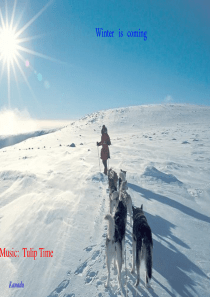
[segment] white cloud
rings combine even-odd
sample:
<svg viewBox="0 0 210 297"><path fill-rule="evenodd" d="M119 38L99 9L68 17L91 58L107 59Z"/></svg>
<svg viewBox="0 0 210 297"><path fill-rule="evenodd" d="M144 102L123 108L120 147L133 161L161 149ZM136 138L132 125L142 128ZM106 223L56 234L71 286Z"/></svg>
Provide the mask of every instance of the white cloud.
<svg viewBox="0 0 210 297"><path fill-rule="evenodd" d="M164 99L164 100L165 103L169 103L173 102L173 99L171 95L167 95Z"/></svg>
<svg viewBox="0 0 210 297"><path fill-rule="evenodd" d="M39 120L31 118L29 112L25 109L21 111L17 109L8 109L4 107L0 111L0 136L7 135L7 136L11 135L15 135L27 133L36 131L41 130L46 130L60 128L68 125L75 120Z"/></svg>
<svg viewBox="0 0 210 297"><path fill-rule="evenodd" d="M15 135L29 132L38 130L37 129L37 125L36 121L31 118L29 113L26 109L22 111L21 111L17 109L10 109L4 108L0 110L0 135Z"/></svg>

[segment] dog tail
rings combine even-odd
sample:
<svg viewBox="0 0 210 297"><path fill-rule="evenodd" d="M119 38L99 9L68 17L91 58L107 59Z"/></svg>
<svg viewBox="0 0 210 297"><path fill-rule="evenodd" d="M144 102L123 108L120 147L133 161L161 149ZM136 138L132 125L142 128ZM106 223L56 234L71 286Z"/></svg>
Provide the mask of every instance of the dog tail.
<svg viewBox="0 0 210 297"><path fill-rule="evenodd" d="M126 197L127 206L130 216L132 216L133 208L131 196L128 194Z"/></svg>
<svg viewBox="0 0 210 297"><path fill-rule="evenodd" d="M135 285L136 286L138 286L140 281L140 262L141 256L142 242L142 238L140 237L141 238L137 238L136 247L136 261L137 277L137 281Z"/></svg>
<svg viewBox="0 0 210 297"><path fill-rule="evenodd" d="M148 236L144 238L145 252L145 256L146 272L146 285L148 285L152 277L152 252L153 248L152 235L150 234L148 234Z"/></svg>
<svg viewBox="0 0 210 297"><path fill-rule="evenodd" d="M114 217L113 219L112 215L108 214L103 218L106 220L108 220L108 238L109 240L113 240L114 238L115 230L115 226Z"/></svg>

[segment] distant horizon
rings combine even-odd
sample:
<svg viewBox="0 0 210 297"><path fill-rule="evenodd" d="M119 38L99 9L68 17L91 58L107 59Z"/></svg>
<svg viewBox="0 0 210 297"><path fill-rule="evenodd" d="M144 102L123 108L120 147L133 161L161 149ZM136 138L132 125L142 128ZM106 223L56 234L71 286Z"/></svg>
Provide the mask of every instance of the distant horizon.
<svg viewBox="0 0 210 297"><path fill-rule="evenodd" d="M119 109L124 108L135 107L140 106L165 105L171 106L174 105L186 105L199 106L203 106L210 107L210 104L205 104L187 103L168 103L162 102L164 103L157 103L141 104L135 105L121 106L117 107L109 108L102 109L91 112L89 112L80 116L74 117L67 119L69 118L57 119L50 118L48 119L34 118L35 120L46 121L72 121L79 120L88 115L99 112L103 111Z"/></svg>
<svg viewBox="0 0 210 297"><path fill-rule="evenodd" d="M71 119L40 119L31 117L27 110L22 111L16 110L8 110L0 111L0 148L13 145L29 138L35 137L54 132L63 128L70 127L73 123L77 124L72 128L89 124L95 123L96 121L100 132L100 128L103 124L108 125L108 123L115 126L118 122L119 125L124 124L124 119L127 118L126 122L131 126L133 119L131 114L135 115L139 120L137 126L135 123L135 130L141 129L148 126L151 121L150 115L152 115L152 119L157 118L162 114L164 119L177 120L177 124L185 121L185 117L192 116L196 122L196 123L206 121L206 116L208 119L210 112L210 106L185 103L162 103L160 104L145 104L99 110L98 111L86 114L79 118Z"/></svg>
<svg viewBox="0 0 210 297"><path fill-rule="evenodd" d="M22 111L15 108L13 109L8 109L4 107L0 110L0 118L3 112L4 113L11 112L15 114L17 113L21 115L22 113L27 112L28 114L29 119L36 121L43 122L52 122L50 121L57 122L63 122L74 121L79 120L88 115L103 111L113 110L118 109L122 109L131 107L146 106L165 105L169 106L178 105L182 106L185 105L198 106L205 107L210 107L210 105L205 104L187 103L175 103L169 102L171 103L162 102L164 103L156 103L142 104L134 105L122 106L110 108L106 108L86 113L80 116L77 116L69 118L46 118L32 117L28 111L26 109L22 110Z"/></svg>

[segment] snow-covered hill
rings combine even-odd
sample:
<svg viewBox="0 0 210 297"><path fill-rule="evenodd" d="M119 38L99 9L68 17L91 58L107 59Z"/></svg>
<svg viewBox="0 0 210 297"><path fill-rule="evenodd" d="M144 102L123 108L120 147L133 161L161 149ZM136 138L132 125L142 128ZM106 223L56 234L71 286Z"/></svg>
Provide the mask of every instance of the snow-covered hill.
<svg viewBox="0 0 210 297"><path fill-rule="evenodd" d="M126 240L126 272L124 265L122 274L125 294L126 273L127 277L128 296L182 296L187 297L208 296L210 289L210 262L209 258L210 230L210 108L204 106L182 105L170 105L166 104L130 107L97 112L87 116L54 133L28 139L18 144L0 149L1 168L0 173L0 249L19 251L19 257L0 257L0 296L33 297L118 296L116 270L112 269L110 290L104 287L107 274L105 262L105 240L107 227L104 218L109 209L107 177L102 174L102 166L99 162L96 141L100 141L100 131L103 124L107 126L111 140L109 165L118 172L122 169L126 170L129 190L134 205L139 206L143 203L145 212L153 233L154 248L153 253L153 278L151 283L152 289L145 289L143 266L141 272L141 286L134 288L135 278L130 272L132 256L131 226L128 224ZM37 257L24 257L24 248L38 251ZM53 257L40 257L40 248L53 252ZM24 288L9 288L10 281L14 283L24 283Z"/></svg>

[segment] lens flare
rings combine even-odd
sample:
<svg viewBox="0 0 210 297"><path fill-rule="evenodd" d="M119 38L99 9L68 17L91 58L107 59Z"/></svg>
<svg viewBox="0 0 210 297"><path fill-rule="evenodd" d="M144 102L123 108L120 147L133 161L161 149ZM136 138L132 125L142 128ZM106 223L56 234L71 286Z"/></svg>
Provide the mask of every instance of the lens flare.
<svg viewBox="0 0 210 297"><path fill-rule="evenodd" d="M26 59L25 66L27 67L31 66L30 65L29 61L27 60Z"/></svg>
<svg viewBox="0 0 210 297"><path fill-rule="evenodd" d="M40 81L42 81L42 74L39 73L37 76L37 79Z"/></svg>

